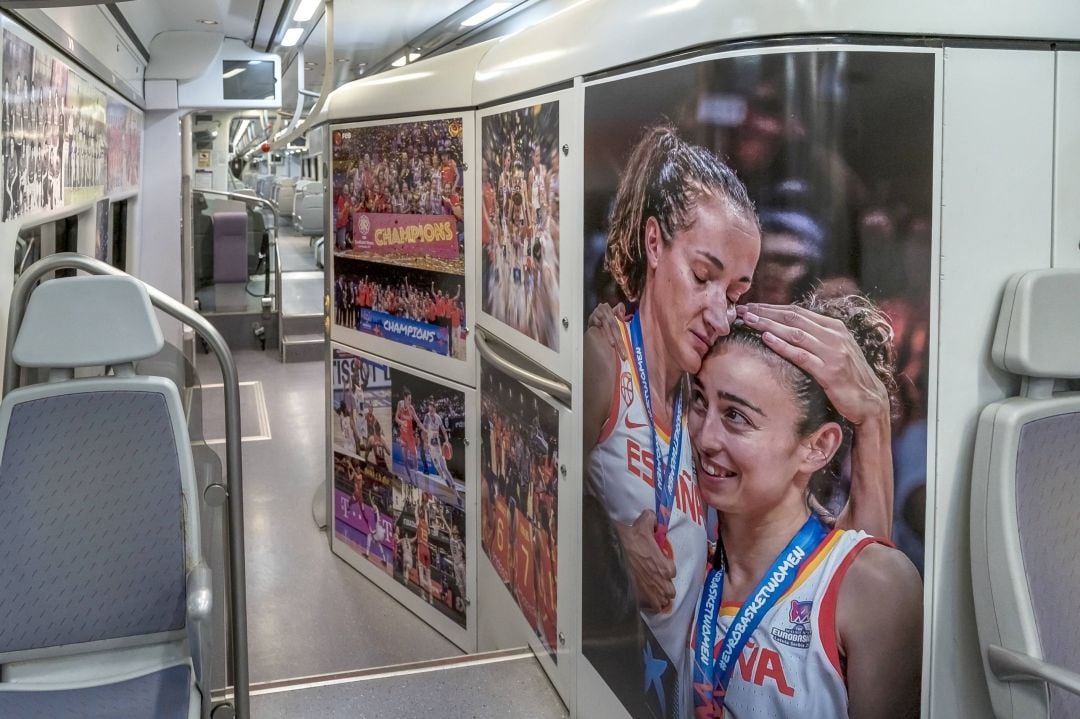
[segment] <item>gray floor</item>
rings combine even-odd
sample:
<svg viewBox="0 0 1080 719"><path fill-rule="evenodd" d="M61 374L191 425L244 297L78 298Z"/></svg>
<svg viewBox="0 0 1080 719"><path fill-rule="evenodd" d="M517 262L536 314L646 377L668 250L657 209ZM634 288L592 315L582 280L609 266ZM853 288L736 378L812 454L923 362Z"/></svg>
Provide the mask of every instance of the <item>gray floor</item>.
<svg viewBox="0 0 1080 719"><path fill-rule="evenodd" d="M301 315L322 314L323 296L325 288L324 283L324 276L321 270L314 271L296 271L282 272L282 307L285 315Z"/></svg>
<svg viewBox="0 0 1080 719"><path fill-rule="evenodd" d="M312 239L306 235L300 235L290 225L282 224L278 229L278 250L281 260L283 272L304 271L314 271L319 269L315 262Z"/></svg>

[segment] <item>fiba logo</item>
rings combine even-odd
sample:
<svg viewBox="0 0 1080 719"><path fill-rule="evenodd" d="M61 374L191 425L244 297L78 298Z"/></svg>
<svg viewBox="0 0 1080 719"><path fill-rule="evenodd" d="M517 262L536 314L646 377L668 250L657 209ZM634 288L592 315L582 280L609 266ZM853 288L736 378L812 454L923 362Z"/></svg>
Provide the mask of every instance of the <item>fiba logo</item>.
<svg viewBox="0 0 1080 719"><path fill-rule="evenodd" d="M371 227L370 218L365 214L360 216L359 220L358 227L360 234L365 236L369 234Z"/></svg>

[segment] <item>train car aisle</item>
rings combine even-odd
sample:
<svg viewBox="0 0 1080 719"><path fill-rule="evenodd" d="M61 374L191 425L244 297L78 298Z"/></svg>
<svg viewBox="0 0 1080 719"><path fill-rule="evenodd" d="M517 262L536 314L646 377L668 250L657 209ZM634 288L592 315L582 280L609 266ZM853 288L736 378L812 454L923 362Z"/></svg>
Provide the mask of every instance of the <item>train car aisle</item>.
<svg viewBox="0 0 1080 719"><path fill-rule="evenodd" d="M324 363L312 362L280 363L274 350L245 350L234 353L240 375L244 470L249 644L253 713L260 718L426 716L436 712L457 717L531 716L552 719L569 716L532 654L526 650L468 656L328 550L325 533L316 527L310 509L315 486L324 479L325 423ZM203 389L196 389L195 407L202 407L202 425L193 418L192 425L220 455L224 428L220 374L213 359L200 353L197 368ZM292 239L294 260L302 255L301 243L282 234L283 246ZM224 657L215 657L216 676L222 676Z"/></svg>

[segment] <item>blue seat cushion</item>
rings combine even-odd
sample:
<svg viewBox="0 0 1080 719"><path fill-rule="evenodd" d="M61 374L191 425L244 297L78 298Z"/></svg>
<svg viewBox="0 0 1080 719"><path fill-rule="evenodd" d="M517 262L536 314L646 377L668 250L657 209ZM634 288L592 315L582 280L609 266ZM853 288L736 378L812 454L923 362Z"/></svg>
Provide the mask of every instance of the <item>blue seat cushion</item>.
<svg viewBox="0 0 1080 719"><path fill-rule="evenodd" d="M0 683L0 717L16 717L26 719L188 719L191 696L191 668L187 665L176 665L136 678L100 686L62 690L4 690Z"/></svg>

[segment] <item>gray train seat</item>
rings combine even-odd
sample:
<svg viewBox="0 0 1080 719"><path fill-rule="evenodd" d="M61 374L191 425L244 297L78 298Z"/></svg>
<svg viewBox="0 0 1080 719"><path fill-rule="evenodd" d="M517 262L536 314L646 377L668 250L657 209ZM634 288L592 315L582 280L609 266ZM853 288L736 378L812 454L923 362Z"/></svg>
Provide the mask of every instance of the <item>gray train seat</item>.
<svg viewBox="0 0 1080 719"><path fill-rule="evenodd" d="M199 690L204 679L202 637L208 629L212 600L209 569L202 556L198 493L184 410L175 384L164 378L134 375L133 362L155 356L165 344L145 288L131 277L97 276L49 280L33 291L14 346L13 359L22 367L48 369L49 382L12 389L0 403L0 618L0 717L107 719L191 719L209 716L209 693ZM74 379L76 368L104 367L106 375Z"/></svg>
<svg viewBox="0 0 1080 719"><path fill-rule="evenodd" d="M1022 378L1020 395L987 406L980 416L974 457L971 504L971 558L976 616L981 651L995 715L1001 719L1080 718L1080 635L1076 615L1080 593L1080 419L1080 392L1059 391L1063 380L1080 378L1080 327L1074 310L1080 306L1080 270L1027 271L1011 278L1005 290L993 344L993 363Z"/></svg>
<svg viewBox="0 0 1080 719"><path fill-rule="evenodd" d="M245 208L237 210L220 210L213 213L213 278L215 283L244 282L248 281L248 216Z"/></svg>

